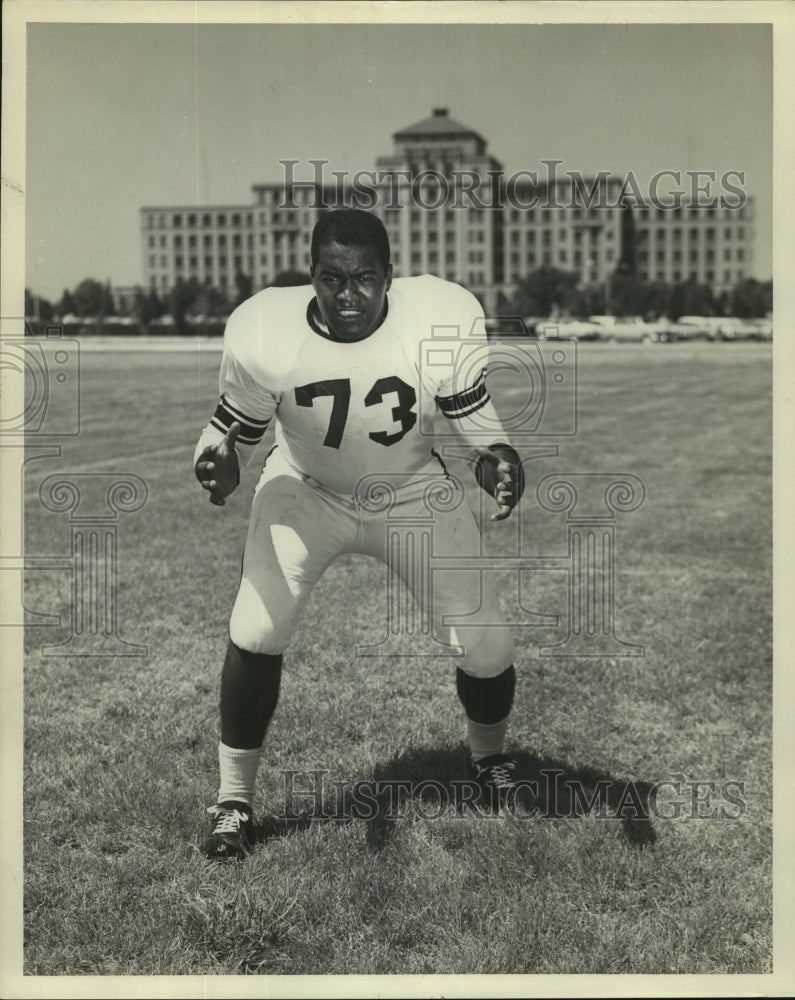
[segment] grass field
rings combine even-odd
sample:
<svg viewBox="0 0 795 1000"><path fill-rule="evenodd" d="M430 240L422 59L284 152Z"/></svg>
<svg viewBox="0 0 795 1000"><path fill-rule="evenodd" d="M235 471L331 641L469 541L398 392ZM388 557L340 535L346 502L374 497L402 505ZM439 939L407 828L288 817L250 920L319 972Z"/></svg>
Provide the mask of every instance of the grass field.
<svg viewBox="0 0 795 1000"><path fill-rule="evenodd" d="M284 801L282 769L296 770L302 788L316 768L332 781L463 778L463 725L450 661L440 657L356 658L354 644L379 641L385 630L384 567L357 556L337 560L317 587L287 658L281 701L267 741L258 789L259 845L245 866L210 866L199 852L207 807L215 797L218 679L256 469L224 509L212 508L191 476L193 443L215 403L218 353L82 354L82 434L65 442L62 457L29 463L26 484L26 554L69 554L69 517L45 510L37 497L40 480L53 471L137 473L149 486L145 507L118 520L118 621L123 639L148 646L148 656L131 658L44 656L40 647L66 638L69 629L30 627L25 635L25 972L38 975L90 974L763 973L771 971L771 353L769 345L738 345L580 346L580 434L562 443L560 457L539 459L530 469L539 478L550 471L631 472L647 486L646 503L617 520L617 634L647 647L643 659L556 659L537 655L550 632L517 628L519 684L509 741L527 775L556 770L587 785L674 782L651 827L599 816L480 819L445 809L435 819L432 799L395 821L357 819L345 808L338 820L310 821L305 799L300 820L278 820ZM27 608L69 618L70 594L65 573L43 570L26 574ZM565 517L539 509L531 480L522 512L539 555L566 552ZM549 573L528 586L532 606L541 612L559 610L564 583ZM511 521L486 528L490 551L509 551Z"/></svg>

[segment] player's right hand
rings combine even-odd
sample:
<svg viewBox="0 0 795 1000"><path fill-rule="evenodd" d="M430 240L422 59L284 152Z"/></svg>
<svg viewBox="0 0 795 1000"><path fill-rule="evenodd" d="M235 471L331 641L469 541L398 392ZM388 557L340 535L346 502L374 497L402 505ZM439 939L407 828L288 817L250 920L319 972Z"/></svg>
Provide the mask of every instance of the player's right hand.
<svg viewBox="0 0 795 1000"><path fill-rule="evenodd" d="M241 429L240 422L233 422L223 440L217 445L211 445L204 449L195 464L195 474L202 487L210 493L210 502L217 506L225 506L225 498L232 493L239 483L239 463L235 445Z"/></svg>

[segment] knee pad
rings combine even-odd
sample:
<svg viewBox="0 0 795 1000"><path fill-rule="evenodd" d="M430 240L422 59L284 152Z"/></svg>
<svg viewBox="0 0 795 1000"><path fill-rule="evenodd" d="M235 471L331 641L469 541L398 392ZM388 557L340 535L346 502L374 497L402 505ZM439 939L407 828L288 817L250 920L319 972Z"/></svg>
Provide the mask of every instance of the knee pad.
<svg viewBox="0 0 795 1000"><path fill-rule="evenodd" d="M454 631L453 641L464 646L464 656L459 665L464 672L470 676L487 678L496 676L504 672L514 661L515 649L511 628L505 624L492 626L474 626Z"/></svg>
<svg viewBox="0 0 795 1000"><path fill-rule="evenodd" d="M230 618L229 633L231 641L241 649L253 653L275 655L283 653L291 640L292 630L279 626L268 614L261 604L242 599L239 593Z"/></svg>

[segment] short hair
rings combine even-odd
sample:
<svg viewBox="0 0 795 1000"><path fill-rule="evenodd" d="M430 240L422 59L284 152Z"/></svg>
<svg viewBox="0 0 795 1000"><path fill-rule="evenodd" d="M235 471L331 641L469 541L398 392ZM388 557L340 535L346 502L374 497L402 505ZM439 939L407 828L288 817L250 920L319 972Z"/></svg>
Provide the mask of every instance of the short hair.
<svg viewBox="0 0 795 1000"><path fill-rule="evenodd" d="M378 217L356 208L345 208L327 212L319 219L314 228L311 241L310 255L313 268L317 265L321 246L328 243L336 242L344 246L372 247L376 254L386 273L390 263L390 248L388 236L383 224Z"/></svg>

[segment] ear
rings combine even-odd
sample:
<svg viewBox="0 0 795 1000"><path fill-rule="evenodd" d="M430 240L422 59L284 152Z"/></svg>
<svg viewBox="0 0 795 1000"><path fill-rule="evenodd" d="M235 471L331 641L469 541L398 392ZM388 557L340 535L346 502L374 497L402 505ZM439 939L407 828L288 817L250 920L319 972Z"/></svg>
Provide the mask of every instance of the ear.
<svg viewBox="0 0 795 1000"><path fill-rule="evenodd" d="M393 275L393 267L391 263L387 268L386 277L386 284L385 291L389 290L391 286Z"/></svg>

